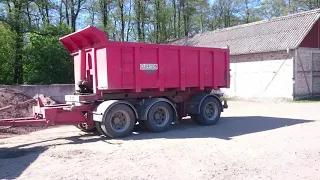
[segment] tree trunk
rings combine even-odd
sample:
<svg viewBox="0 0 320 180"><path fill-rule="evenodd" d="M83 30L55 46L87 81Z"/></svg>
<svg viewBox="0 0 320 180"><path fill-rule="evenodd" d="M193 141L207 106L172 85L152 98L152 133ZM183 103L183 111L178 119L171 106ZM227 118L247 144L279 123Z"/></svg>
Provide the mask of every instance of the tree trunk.
<svg viewBox="0 0 320 180"><path fill-rule="evenodd" d="M129 41L129 35L131 27L131 16L132 4L132 0L130 0L129 5L129 13L128 17L129 17L128 21L127 30L126 37L126 41Z"/></svg>
<svg viewBox="0 0 320 180"><path fill-rule="evenodd" d="M74 0L70 0L71 4L70 5L71 21L71 23L72 31L75 32L76 30L76 24L75 9L75 4Z"/></svg>
<svg viewBox="0 0 320 180"><path fill-rule="evenodd" d="M106 0L100 0L101 5L102 21L104 30L108 37L108 12L109 14L108 9L108 5Z"/></svg>
<svg viewBox="0 0 320 180"><path fill-rule="evenodd" d="M16 33L15 41L15 45L14 64L14 69L13 80L15 84L23 84L23 69L22 60L23 42L22 21L21 23L22 15L22 10L23 8L21 3L17 2L14 5L14 16L15 20L14 29Z"/></svg>
<svg viewBox="0 0 320 180"><path fill-rule="evenodd" d="M68 9L69 11L69 4L68 6L69 0L64 0L65 8L65 13L67 24L70 25L69 14Z"/></svg>
<svg viewBox="0 0 320 180"><path fill-rule="evenodd" d="M13 77L14 83L19 84L23 84L23 66L22 61L23 37L23 33L19 32L20 33L17 33L15 40L15 48L14 65L14 79ZM17 31L21 31L20 29L16 29Z"/></svg>
<svg viewBox="0 0 320 180"><path fill-rule="evenodd" d="M124 38L125 34L124 36L125 27L124 14L124 5L123 0L118 0L118 5L120 10L121 24L121 41L124 41L125 37Z"/></svg>
<svg viewBox="0 0 320 180"><path fill-rule="evenodd" d="M62 3L63 0L60 1L59 12L59 24L62 25L63 14L62 11L62 7L63 1Z"/></svg>
<svg viewBox="0 0 320 180"><path fill-rule="evenodd" d="M159 43L160 29L160 7L159 0L156 0L155 3L155 25L154 23L155 31L155 38L156 38L155 42L158 43Z"/></svg>
<svg viewBox="0 0 320 180"><path fill-rule="evenodd" d="M142 34L141 25L141 21L142 17L141 19L142 9L141 3L140 1L142 0L135 0L135 5L136 19L137 29L138 37L138 41L141 42L142 40Z"/></svg>
<svg viewBox="0 0 320 180"><path fill-rule="evenodd" d="M143 43L144 42L146 41L145 29L145 25L146 9L147 5L146 3L148 2L144 1L143 0L144 4L140 4L142 5L141 21L142 38Z"/></svg>
<svg viewBox="0 0 320 180"><path fill-rule="evenodd" d="M172 0L173 6L174 15L173 19L173 23L174 37L175 38L177 37L177 33L176 30L177 32L176 25L176 19L177 13L176 4L176 0Z"/></svg>
<svg viewBox="0 0 320 180"><path fill-rule="evenodd" d="M188 16L187 7L187 3L186 5L187 1L186 0L182 0L182 9L183 13L184 27L184 36L187 37L188 35Z"/></svg>
<svg viewBox="0 0 320 180"><path fill-rule="evenodd" d="M45 8L46 20L47 24L50 24L49 11L49 4L48 0L46 0Z"/></svg>
<svg viewBox="0 0 320 180"><path fill-rule="evenodd" d="M181 28L180 30L181 26L181 9L182 3L181 5L182 1L182 0L179 1L178 12L178 38L182 37L181 36L181 30L180 32Z"/></svg>

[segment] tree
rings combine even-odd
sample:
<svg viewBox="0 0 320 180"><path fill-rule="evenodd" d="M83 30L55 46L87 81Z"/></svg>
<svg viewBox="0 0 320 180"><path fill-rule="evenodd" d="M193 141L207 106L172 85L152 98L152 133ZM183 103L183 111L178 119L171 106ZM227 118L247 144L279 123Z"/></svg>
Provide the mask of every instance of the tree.
<svg viewBox="0 0 320 180"><path fill-rule="evenodd" d="M14 46L15 34L10 30L6 24L0 22L0 35L1 33L0 40L0 70L1 68L0 75L0 84L12 84L13 80L13 70L12 72L13 67L13 63L12 59L14 59Z"/></svg>
<svg viewBox="0 0 320 180"><path fill-rule="evenodd" d="M71 26L72 27L72 31L75 32L76 30L76 25L77 19L81 10L82 9L84 4L85 4L86 0L62 0L63 5L64 3L65 9L65 18L67 22L67 24Z"/></svg>
<svg viewBox="0 0 320 180"><path fill-rule="evenodd" d="M244 23L249 23L254 22L262 19L261 18L259 15L259 9L260 1L254 0L240 0L239 4L240 10L239 10L242 17L243 24Z"/></svg>
<svg viewBox="0 0 320 180"><path fill-rule="evenodd" d="M31 2L26 0L24 1L9 0L5 0L1 5L5 6L5 14L1 14L0 19L1 22L6 23L10 30L14 32L15 36L14 37L14 44L13 72L13 83L18 84L22 84L23 82L23 72L22 55L22 51L24 44L23 45L24 34L27 30L28 29L27 24L31 24L31 22L27 23L26 22L31 20L30 16L28 15L28 20L24 14L28 14L28 12L26 12L27 8Z"/></svg>
<svg viewBox="0 0 320 180"><path fill-rule="evenodd" d="M238 16L235 16L239 13L239 9L237 8L239 4L239 1L225 0L216 0L213 5L212 10L212 18L211 16L212 21L211 25L211 29L224 28L229 27L240 24L240 20Z"/></svg>
<svg viewBox="0 0 320 180"><path fill-rule="evenodd" d="M52 26L47 26L42 29L39 33L30 33L30 42L25 48L25 54L28 54L28 56L24 56L24 69L25 83L30 84L42 84L65 83L73 83L73 62L72 58L69 53L59 42L59 37L71 33L72 29L64 25L56 27ZM45 36L38 34L46 34Z"/></svg>
<svg viewBox="0 0 320 180"><path fill-rule="evenodd" d="M142 0L135 0L134 3L135 18L137 33L137 38L139 42L145 42L145 23L146 5L146 1Z"/></svg>
<svg viewBox="0 0 320 180"><path fill-rule="evenodd" d="M121 24L120 35L121 39L119 40L124 41L125 37L124 30L125 32L125 27L124 12L124 0L117 0L118 12L120 15L120 20Z"/></svg>
<svg viewBox="0 0 320 180"><path fill-rule="evenodd" d="M261 16L264 18L271 19L269 18L277 17L285 15L289 14L288 13L288 8L286 0L265 0L262 2L261 9Z"/></svg>

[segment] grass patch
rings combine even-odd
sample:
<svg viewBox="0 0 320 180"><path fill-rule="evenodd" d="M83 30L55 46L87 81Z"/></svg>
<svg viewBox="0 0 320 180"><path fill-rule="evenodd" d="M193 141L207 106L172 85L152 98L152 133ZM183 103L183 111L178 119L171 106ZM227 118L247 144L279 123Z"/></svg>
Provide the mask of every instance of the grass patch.
<svg viewBox="0 0 320 180"><path fill-rule="evenodd" d="M311 98L303 98L292 101L294 103L320 103L320 97L315 97Z"/></svg>

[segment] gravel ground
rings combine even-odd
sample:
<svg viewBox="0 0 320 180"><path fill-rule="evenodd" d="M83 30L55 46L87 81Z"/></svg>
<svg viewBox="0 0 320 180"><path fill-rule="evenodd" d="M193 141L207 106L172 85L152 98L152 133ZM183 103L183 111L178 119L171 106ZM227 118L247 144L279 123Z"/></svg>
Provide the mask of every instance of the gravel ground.
<svg viewBox="0 0 320 180"><path fill-rule="evenodd" d="M235 102L229 102L230 108L223 113L221 121L216 126L202 127L194 124L189 120L185 120L182 124L174 126L170 132L156 134L145 132L138 132L129 137L119 140L107 140L96 135L86 134L81 132L72 126L53 128L0 140L0 179L115 179L119 180L136 179L168 180L191 179L220 180L224 179L231 180L243 179L248 180L255 179L299 180L303 179L312 180L320 179L320 118L319 111L320 103L266 103L250 102Z"/></svg>

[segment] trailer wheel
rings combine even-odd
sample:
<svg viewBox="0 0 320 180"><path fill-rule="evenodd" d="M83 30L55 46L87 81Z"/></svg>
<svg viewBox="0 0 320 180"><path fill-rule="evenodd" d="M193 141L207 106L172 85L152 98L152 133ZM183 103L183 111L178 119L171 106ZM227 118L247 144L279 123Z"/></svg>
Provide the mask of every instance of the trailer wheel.
<svg viewBox="0 0 320 180"><path fill-rule="evenodd" d="M123 137L129 135L133 131L135 124L135 115L132 109L128 106L124 104L118 104L114 106L105 114L101 124L101 128L102 130L105 134L106 135L111 138L118 138Z"/></svg>
<svg viewBox="0 0 320 180"><path fill-rule="evenodd" d="M213 125L217 123L219 121L221 113L221 108L220 104L216 98L212 97L208 97L201 103L200 110L200 114L194 115L191 116L193 120L197 123L201 125Z"/></svg>
<svg viewBox="0 0 320 180"><path fill-rule="evenodd" d="M174 116L172 107L167 103L165 102L159 102L155 104L149 109L147 116L147 119L144 123L147 129L152 132L163 132L167 130L168 130L172 123Z"/></svg>
<svg viewBox="0 0 320 180"><path fill-rule="evenodd" d="M101 127L101 122L95 122L95 126L100 135L105 136L107 136L104 132Z"/></svg>

